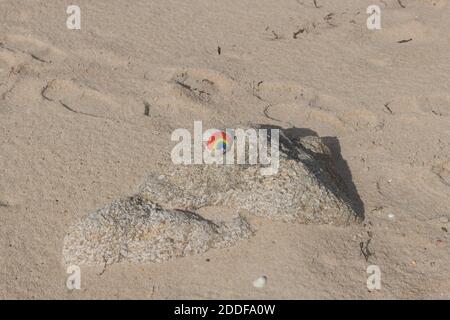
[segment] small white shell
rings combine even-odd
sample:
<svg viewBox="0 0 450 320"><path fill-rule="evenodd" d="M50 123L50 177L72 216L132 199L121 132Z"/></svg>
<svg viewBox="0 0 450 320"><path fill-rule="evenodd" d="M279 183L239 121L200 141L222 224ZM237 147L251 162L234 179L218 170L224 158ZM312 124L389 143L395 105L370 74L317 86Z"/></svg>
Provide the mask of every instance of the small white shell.
<svg viewBox="0 0 450 320"><path fill-rule="evenodd" d="M442 216L444 217L442 217L438 220L442 223L448 223L449 221L448 217Z"/></svg>
<svg viewBox="0 0 450 320"><path fill-rule="evenodd" d="M258 278L253 282L254 287L258 288L262 288L266 285L267 281L267 277L266 276L262 276Z"/></svg>

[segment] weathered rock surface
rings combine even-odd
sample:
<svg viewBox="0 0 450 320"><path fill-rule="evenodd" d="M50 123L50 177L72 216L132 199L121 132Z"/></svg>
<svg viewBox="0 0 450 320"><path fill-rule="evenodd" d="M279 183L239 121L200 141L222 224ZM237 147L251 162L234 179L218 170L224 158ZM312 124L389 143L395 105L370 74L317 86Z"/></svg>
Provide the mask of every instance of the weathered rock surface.
<svg viewBox="0 0 450 320"><path fill-rule="evenodd" d="M110 264L125 261L136 263L151 262L161 262L172 258L185 256L204 252L211 248L219 248L233 245L238 239L251 237L252 233L250 227L243 218L237 217L228 223L216 222L209 221L194 213L184 211L163 209L157 205L138 196L117 201L84 218L72 227L64 240L63 258L65 264L87 265Z"/></svg>
<svg viewBox="0 0 450 320"><path fill-rule="evenodd" d="M108 264L122 261L137 262L160 262L170 259L204 252L211 248L220 248L234 245L238 240L249 237L254 233L246 220L239 215L228 223L210 221L193 212L203 206L224 206L233 209L237 213L249 214L280 221L319 224L345 225L359 219L351 207L342 183L331 161L329 149L316 137L302 138L297 144L284 137L280 146L280 164L278 174L263 177L260 172L261 165L172 165L162 166L158 173L150 174L138 195L117 201L89 215L72 227L65 238L63 251L64 263L81 265Z"/></svg>
<svg viewBox="0 0 450 320"><path fill-rule="evenodd" d="M246 212L275 220L290 222L343 225L357 219L357 215L350 206L348 196L342 191L345 187L332 163L329 150L318 137L308 137L303 139L298 143L294 143L284 138L280 146L280 161L278 173L273 175L262 176L260 172L261 165L188 165L168 166L157 173L150 175L142 187L141 193L143 197L153 202L163 204L165 208L193 210L206 206L225 206L233 208L240 212Z"/></svg>

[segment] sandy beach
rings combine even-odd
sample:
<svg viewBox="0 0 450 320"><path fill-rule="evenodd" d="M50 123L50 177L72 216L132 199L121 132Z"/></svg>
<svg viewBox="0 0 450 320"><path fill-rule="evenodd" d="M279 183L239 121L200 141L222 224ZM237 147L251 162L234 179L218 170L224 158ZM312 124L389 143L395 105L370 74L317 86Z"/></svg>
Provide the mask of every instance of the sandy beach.
<svg viewBox="0 0 450 320"><path fill-rule="evenodd" d="M450 299L450 26L450 0L282 0L181 0L128 1L0 0L0 299ZM303 187L339 208L326 215L305 207L315 198L291 206L273 201L259 209L242 199L229 207L225 201L218 206L194 202L204 194L215 198L212 188L190 195L167 194L155 184L146 189L145 200L118 203L114 201L141 193L151 174L166 175L172 167L173 132L181 127L193 131L194 121L201 121L204 128L278 128L293 141L309 136L321 137L337 174L336 186L345 196L344 200L306 169L304 176L311 179L280 192L287 197ZM201 233L208 245L192 244L192 254L179 254L176 239L162 262L150 252L140 264L140 258L108 260L103 264L81 266L81 289L69 291L66 252L75 255L79 252L64 249L75 224L110 204L152 212L157 209L141 204L156 199L156 190L161 191L157 203L165 210L156 218L169 220L181 238ZM237 215L236 206L258 214L245 214L245 222L220 229L213 221ZM80 7L81 29L68 29L66 9L72 4ZM380 7L381 28L369 30L367 9L371 4ZM379 267L382 287L370 291L367 284L369 266ZM208 185L211 179L196 181L188 174L176 187ZM195 209L195 215L178 216L184 199L192 201L182 209ZM351 212L359 218L345 226L339 222ZM248 179L267 187L263 180L250 175ZM186 227L179 232L177 221L182 221ZM85 261L98 261L87 253ZM264 285L254 285L263 276ZM245 176L239 171L230 178Z"/></svg>

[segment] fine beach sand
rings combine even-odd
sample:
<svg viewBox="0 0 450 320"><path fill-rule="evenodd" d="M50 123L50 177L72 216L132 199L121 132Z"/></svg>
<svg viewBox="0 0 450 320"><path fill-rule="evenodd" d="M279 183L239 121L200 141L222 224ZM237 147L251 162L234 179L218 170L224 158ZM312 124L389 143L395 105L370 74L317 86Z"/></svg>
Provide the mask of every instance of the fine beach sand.
<svg viewBox="0 0 450 320"><path fill-rule="evenodd" d="M63 0L0 0L0 299L89 299L93 298L180 299L247 299L343 299L428 298L450 299L450 50L450 0L316 0L236 0L75 1L81 9L81 30L68 30L66 8L74 2ZM248 219L255 232L252 237L239 240L232 246L212 248L199 254L176 258L160 263L124 263L82 267L81 290L66 289L67 274L62 255L64 238L74 222L117 200L137 193L150 172L157 172L167 161L174 143L169 139L176 128L192 129L194 121L202 120L204 128L266 125L280 127L293 136L319 135L331 150L336 167L350 193L355 210L364 217L364 221L346 226L289 223L253 216ZM380 6L382 30L368 30L366 8L373 3ZM366 286L368 265L380 266L382 289L370 292ZM230 208L201 207L197 213L208 218L220 213L222 217L235 215ZM202 87L208 95L191 96L176 84L181 80ZM262 288L255 288L253 281L265 275L268 283Z"/></svg>

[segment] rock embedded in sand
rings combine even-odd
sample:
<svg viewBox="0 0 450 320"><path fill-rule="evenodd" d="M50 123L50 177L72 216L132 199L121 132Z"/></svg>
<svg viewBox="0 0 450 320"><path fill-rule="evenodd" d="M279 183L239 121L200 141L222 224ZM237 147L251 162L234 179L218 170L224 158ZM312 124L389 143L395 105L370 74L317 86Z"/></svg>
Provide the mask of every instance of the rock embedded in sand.
<svg viewBox="0 0 450 320"><path fill-rule="evenodd" d="M322 224L345 225L358 219L357 215L350 206L350 201L344 191L345 187L332 163L329 150L318 137L309 137L295 143L285 138L281 145L279 170L277 174L266 176L260 174L261 165L173 165L162 168L159 173L151 174L141 188L141 196L153 202L163 204L165 208L189 210L196 210L205 206L227 206L239 212L245 212L279 221Z"/></svg>
<svg viewBox="0 0 450 320"><path fill-rule="evenodd" d="M88 265L117 263L121 261L136 262L159 262L188 255L202 253L211 248L218 248L231 246L241 239L250 237L254 232L244 218L237 217L229 222L215 222L205 219L192 211L207 206L220 206L230 208L236 212L250 214L279 221L320 224L345 225L359 218L350 206L341 181L331 161L329 149L316 137L310 137L295 143L286 138L280 146L280 165L278 173L270 176L261 175L261 165L173 165L161 166L159 172L150 175L137 195L117 201L87 216L70 229L64 241L63 255L65 264Z"/></svg>
<svg viewBox="0 0 450 320"><path fill-rule="evenodd" d="M174 258L204 252L211 248L219 248L233 245L238 239L251 237L253 231L243 218L237 217L228 223L216 222L205 219L194 213L184 211L163 209L157 205L138 196L117 201L89 215L73 226L70 229L64 240L63 256L64 264L87 265L110 264L125 261L137 263L150 262L160 262Z"/></svg>

